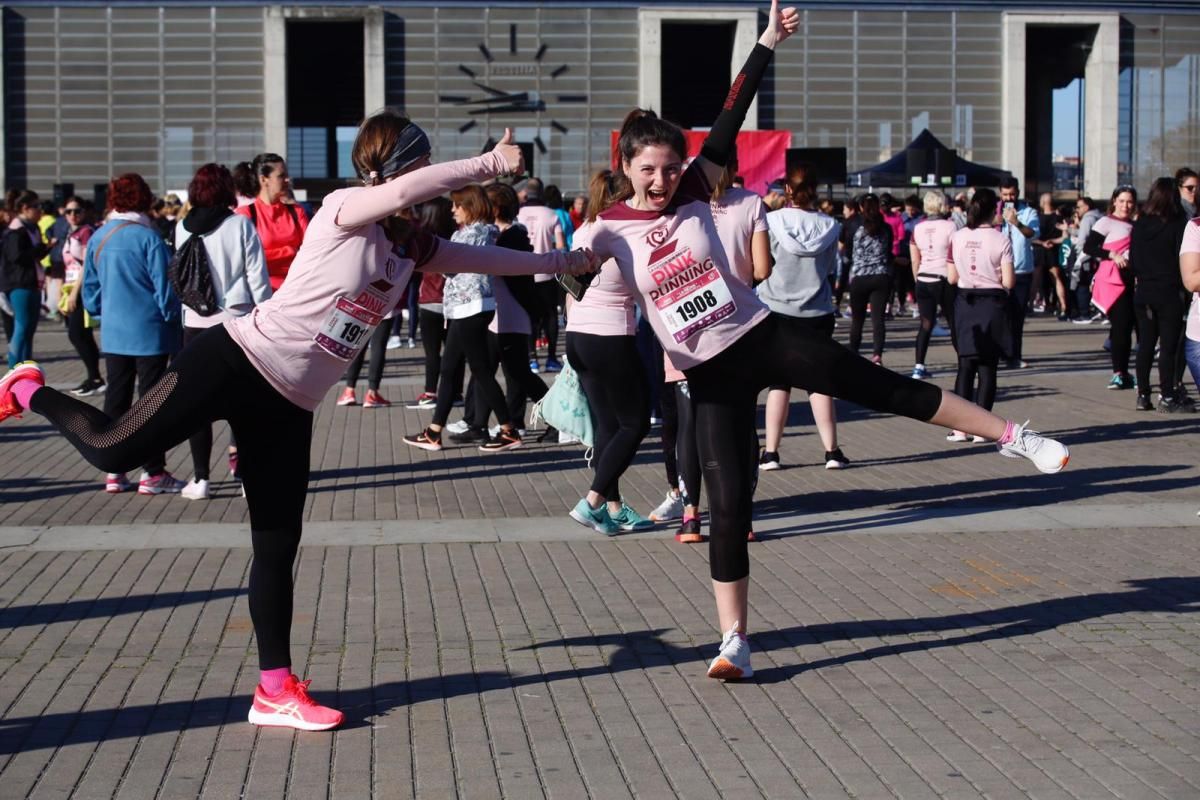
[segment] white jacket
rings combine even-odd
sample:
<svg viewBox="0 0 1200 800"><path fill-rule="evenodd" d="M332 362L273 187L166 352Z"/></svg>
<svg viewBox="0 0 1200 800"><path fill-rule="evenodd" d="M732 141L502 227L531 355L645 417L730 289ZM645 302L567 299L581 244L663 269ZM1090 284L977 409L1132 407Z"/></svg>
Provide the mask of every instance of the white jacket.
<svg viewBox="0 0 1200 800"><path fill-rule="evenodd" d="M272 291L260 239L252 223L247 217L232 214L211 231L201 236L209 262L217 302L222 312L208 317L202 316L185 306L183 320L185 327L200 328L212 327L234 317L245 315L256 305L271 297ZM175 245L179 250L192 234L184 228L182 219L176 226Z"/></svg>

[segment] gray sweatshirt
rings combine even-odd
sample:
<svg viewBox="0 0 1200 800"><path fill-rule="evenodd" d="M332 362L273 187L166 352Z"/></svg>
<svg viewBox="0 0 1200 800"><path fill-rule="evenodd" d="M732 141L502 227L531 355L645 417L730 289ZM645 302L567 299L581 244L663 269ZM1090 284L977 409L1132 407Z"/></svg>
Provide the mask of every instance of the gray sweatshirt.
<svg viewBox="0 0 1200 800"><path fill-rule="evenodd" d="M766 215L772 256L776 262L770 277L757 287L758 296L770 310L792 317L818 317L834 313L830 276L836 275L838 270L837 245L841 224L823 213L784 207Z"/></svg>

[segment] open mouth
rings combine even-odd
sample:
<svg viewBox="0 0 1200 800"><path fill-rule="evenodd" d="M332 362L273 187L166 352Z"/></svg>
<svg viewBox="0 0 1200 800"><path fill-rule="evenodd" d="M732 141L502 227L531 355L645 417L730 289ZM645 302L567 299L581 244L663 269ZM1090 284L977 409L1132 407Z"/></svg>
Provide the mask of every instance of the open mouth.
<svg viewBox="0 0 1200 800"><path fill-rule="evenodd" d="M664 190L649 189L647 192L647 197L651 202L658 203L664 203L667 198L667 192Z"/></svg>

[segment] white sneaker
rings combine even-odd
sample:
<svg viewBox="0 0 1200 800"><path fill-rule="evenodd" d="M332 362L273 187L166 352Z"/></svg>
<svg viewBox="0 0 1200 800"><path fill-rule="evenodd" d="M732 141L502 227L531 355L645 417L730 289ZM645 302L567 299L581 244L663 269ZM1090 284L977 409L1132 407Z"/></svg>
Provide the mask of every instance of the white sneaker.
<svg viewBox="0 0 1200 800"><path fill-rule="evenodd" d="M399 349L401 346L401 341L400 337L396 335L393 335L388 338L386 345L386 349L389 350Z"/></svg>
<svg viewBox="0 0 1200 800"><path fill-rule="evenodd" d="M972 435L971 439L973 443L983 443L988 441L985 437L978 435Z"/></svg>
<svg viewBox="0 0 1200 800"><path fill-rule="evenodd" d="M580 443L581 441L578 437L560 430L558 438L558 444L571 444Z"/></svg>
<svg viewBox="0 0 1200 800"><path fill-rule="evenodd" d="M716 658L711 662L707 673L708 677L724 680L737 680L753 677L753 668L751 664L749 643L744 634L738 632L737 628L739 623L735 622L729 631L724 634L720 651Z"/></svg>
<svg viewBox="0 0 1200 800"><path fill-rule="evenodd" d="M656 522L666 521L675 519L682 518L683 508L683 499L681 495L668 491L663 502L649 513L649 519Z"/></svg>
<svg viewBox="0 0 1200 800"><path fill-rule="evenodd" d="M416 349L416 343L415 339L410 337L407 341L407 349Z"/></svg>
<svg viewBox="0 0 1200 800"><path fill-rule="evenodd" d="M209 481L192 479L187 484L180 492L181 496L190 500L205 500L209 499Z"/></svg>
<svg viewBox="0 0 1200 800"><path fill-rule="evenodd" d="M960 431L952 430L946 437L947 442L965 442L969 440L968 435Z"/></svg>
<svg viewBox="0 0 1200 800"><path fill-rule="evenodd" d="M455 434L465 433L470 429L470 425L463 419L445 426L445 430L450 433Z"/></svg>
<svg viewBox="0 0 1200 800"><path fill-rule="evenodd" d="M1056 440L1043 436L1039 432L1027 430L1028 420L1024 424L1016 426L1013 433L1013 440L1007 444L996 444L1001 454L1009 458L1023 457L1032 461L1038 470L1047 474L1058 473L1069 461L1069 451L1067 447Z"/></svg>

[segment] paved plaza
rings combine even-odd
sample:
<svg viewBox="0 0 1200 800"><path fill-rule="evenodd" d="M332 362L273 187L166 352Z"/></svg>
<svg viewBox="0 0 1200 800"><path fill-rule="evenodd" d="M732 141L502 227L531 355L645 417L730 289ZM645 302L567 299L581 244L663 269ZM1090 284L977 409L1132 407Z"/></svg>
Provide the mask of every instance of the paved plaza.
<svg viewBox="0 0 1200 800"><path fill-rule="evenodd" d="M756 499L750 626L756 676L728 685L703 677L718 640L705 546L678 545L669 528L607 539L570 522L565 513L587 487L589 473L579 447L539 445L487 456L465 446L428 454L401 444L430 414L402 407L421 390L419 350L390 351L383 393L397 405L385 410L335 407L333 391L317 413L305 536L296 571L295 672L312 679L315 697L347 712L348 725L332 735L255 728L245 721L258 670L245 590L250 559L245 501L219 462L212 501L103 494L99 475L35 414L0 425L0 798L534 798L883 797L1192 798L1200 796L1200 480L1195 450L1200 417L1133 412L1133 393L1109 391L1103 329L1037 318L1026 331L1028 370L1000 372L997 412L1061 436L1073 453L1068 469L1049 477L984 445L950 444L936 428L840 405L839 436L852 468L826 472L805 402L795 403L782 450L783 470L762 475ZM646 513L666 489L656 428L621 485L628 502ZM74 386L83 375L59 327L44 322L35 344L53 386ZM885 365L910 368L914 322L892 323ZM936 339L929 358L940 386L953 383L948 342ZM169 454L171 471L190 477L187 445Z"/></svg>

